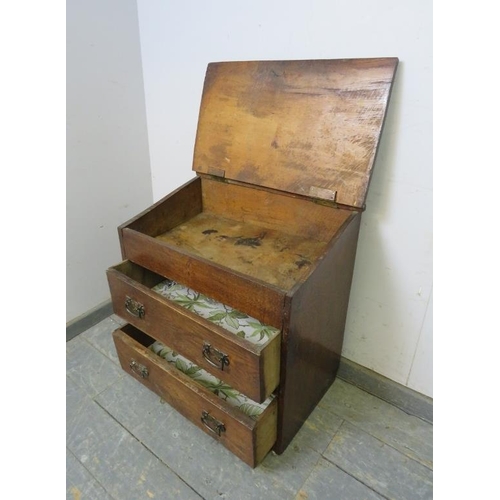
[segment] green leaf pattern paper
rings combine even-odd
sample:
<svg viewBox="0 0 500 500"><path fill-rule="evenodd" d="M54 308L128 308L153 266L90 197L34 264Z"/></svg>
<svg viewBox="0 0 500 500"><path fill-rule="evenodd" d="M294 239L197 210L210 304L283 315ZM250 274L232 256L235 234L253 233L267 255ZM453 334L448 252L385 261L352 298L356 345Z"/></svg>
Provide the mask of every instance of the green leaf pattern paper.
<svg viewBox="0 0 500 500"><path fill-rule="evenodd" d="M153 290L170 300L177 303L183 307L216 324L230 332L257 345L263 345L279 334L279 329L263 324L259 321L247 315L228 306L214 300L183 285L177 283L171 280L165 280L154 287Z"/></svg>
<svg viewBox="0 0 500 500"><path fill-rule="evenodd" d="M260 404L255 402L217 378L204 370L166 346L160 342L157 341L149 347L153 352L161 357L201 385L205 387L218 396L250 417L256 420L259 416L271 402L274 396L270 396L267 400Z"/></svg>

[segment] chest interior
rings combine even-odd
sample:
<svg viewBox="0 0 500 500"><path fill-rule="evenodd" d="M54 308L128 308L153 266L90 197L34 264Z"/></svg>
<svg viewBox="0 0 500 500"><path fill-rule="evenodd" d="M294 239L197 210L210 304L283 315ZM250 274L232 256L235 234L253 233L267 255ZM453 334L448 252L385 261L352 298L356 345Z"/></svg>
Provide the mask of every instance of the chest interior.
<svg viewBox="0 0 500 500"><path fill-rule="evenodd" d="M309 275L315 263L324 253L329 242L353 212L319 204L310 200L255 188L223 182L207 178L200 178L192 195L197 200L192 204L197 210L192 210L180 221L173 221L166 215L155 228L141 227L141 220L132 226L181 252L196 256L229 268L234 271L257 279L286 291L290 290Z"/></svg>

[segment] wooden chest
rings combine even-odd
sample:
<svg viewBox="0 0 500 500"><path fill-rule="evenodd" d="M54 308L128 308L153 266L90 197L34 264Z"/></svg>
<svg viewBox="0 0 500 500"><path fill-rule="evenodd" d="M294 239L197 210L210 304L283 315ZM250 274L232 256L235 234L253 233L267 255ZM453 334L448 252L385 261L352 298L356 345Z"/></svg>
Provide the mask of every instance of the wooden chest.
<svg viewBox="0 0 500 500"><path fill-rule="evenodd" d="M340 357L361 217L397 63L397 58L372 59L211 63L207 68L192 165L197 177L118 228L124 261L107 272L115 312L130 323L113 334L122 367L251 466L255 467L271 449L282 453L335 378Z"/></svg>

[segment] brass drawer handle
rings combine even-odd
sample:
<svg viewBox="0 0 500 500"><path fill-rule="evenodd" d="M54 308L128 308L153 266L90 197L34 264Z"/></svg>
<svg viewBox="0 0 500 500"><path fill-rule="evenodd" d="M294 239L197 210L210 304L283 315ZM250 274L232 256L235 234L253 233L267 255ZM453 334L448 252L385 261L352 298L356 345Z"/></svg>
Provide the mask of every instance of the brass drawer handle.
<svg viewBox="0 0 500 500"><path fill-rule="evenodd" d="M215 418L206 411L202 411L201 420L204 425L212 432L221 437L221 433L226 431L225 425L221 422Z"/></svg>
<svg viewBox="0 0 500 500"><path fill-rule="evenodd" d="M144 318L145 314L145 308L142 304L135 300L130 297L127 296L125 300L125 309L132 315L136 317L141 319Z"/></svg>
<svg viewBox="0 0 500 500"><path fill-rule="evenodd" d="M131 370L142 378L147 378L149 375L149 371L146 366L143 365L137 362L133 359L130 362L129 366Z"/></svg>
<svg viewBox="0 0 500 500"><path fill-rule="evenodd" d="M208 342L204 342L202 353L204 357L208 362L210 364L215 367L220 369L222 371L224 370L224 366L228 366L230 364L229 360L228 355L211 346Z"/></svg>

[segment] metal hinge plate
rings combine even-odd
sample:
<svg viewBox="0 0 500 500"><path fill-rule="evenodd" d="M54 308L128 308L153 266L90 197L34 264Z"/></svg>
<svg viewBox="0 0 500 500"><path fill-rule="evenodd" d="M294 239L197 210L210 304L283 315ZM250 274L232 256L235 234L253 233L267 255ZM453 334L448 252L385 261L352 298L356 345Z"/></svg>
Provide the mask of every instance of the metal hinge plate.
<svg viewBox="0 0 500 500"><path fill-rule="evenodd" d="M225 171L226 170L212 167L209 167L207 171L208 174L211 175L223 178L225 177Z"/></svg>
<svg viewBox="0 0 500 500"><path fill-rule="evenodd" d="M312 197L319 198L325 200L335 201L337 193L337 191L335 191L315 186L311 186L310 188L309 195Z"/></svg>

